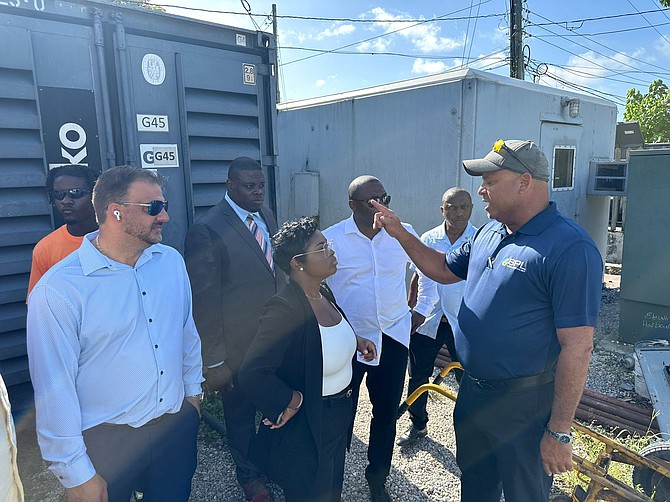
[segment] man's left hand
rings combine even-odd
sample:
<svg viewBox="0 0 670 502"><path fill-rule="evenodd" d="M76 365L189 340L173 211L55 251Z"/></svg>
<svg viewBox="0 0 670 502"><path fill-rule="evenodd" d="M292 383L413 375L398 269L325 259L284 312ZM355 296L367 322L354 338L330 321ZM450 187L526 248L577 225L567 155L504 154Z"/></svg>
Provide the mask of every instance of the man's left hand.
<svg viewBox="0 0 670 502"><path fill-rule="evenodd" d="M572 444L564 444L560 443L546 434L542 438L540 445L540 450L543 467L547 475L558 474L569 471L573 469L572 458Z"/></svg>
<svg viewBox="0 0 670 502"><path fill-rule="evenodd" d="M195 407L199 415L200 416L201 416L201 412L200 408L201 404L199 396L192 396L184 398Z"/></svg>
<svg viewBox="0 0 670 502"><path fill-rule="evenodd" d="M425 321L425 316L419 313L414 310L411 310L411 333L409 334L414 334L417 328L421 326Z"/></svg>

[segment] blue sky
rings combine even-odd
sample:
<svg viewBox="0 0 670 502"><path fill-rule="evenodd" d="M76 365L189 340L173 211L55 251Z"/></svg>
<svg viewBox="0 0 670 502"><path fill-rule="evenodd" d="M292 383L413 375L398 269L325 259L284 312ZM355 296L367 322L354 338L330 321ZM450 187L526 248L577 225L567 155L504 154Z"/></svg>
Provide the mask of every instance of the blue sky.
<svg viewBox="0 0 670 502"><path fill-rule="evenodd" d="M375 2L348 0L321 2L303 0L275 1L277 5L281 101L297 100L368 87L461 68L465 65L509 76L509 0L453 0L448 2L383 0ZM617 102L621 121L627 92L632 86L645 92L652 81L659 78L670 84L670 9L663 10L657 0L526 0L524 6L526 55L528 59L526 79L547 85L590 93ZM217 11L244 13L243 3L238 0L153 0L155 4L178 5ZM256 30L250 16L167 8L168 12ZM269 19L261 14L270 14L272 1L242 0L253 12L256 24L266 31L273 31ZM335 18L339 20L297 19L280 16L300 16L310 18Z"/></svg>

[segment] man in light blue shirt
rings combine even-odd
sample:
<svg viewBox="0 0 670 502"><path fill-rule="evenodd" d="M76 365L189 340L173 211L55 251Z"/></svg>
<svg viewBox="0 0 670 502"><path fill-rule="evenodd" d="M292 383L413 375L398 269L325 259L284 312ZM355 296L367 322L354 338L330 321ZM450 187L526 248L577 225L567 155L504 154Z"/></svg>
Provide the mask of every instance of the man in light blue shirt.
<svg viewBox="0 0 670 502"><path fill-rule="evenodd" d="M441 347L446 343L453 362L458 360L455 349L453 329L456 325L456 319L462 299L465 281L452 284L438 286L439 300L425 321L412 335L409 348L409 371L408 396L420 386L428 382L434 368L434 362ZM459 247L476 232L476 228L469 222L473 206L470 194L465 189L454 187L446 191L442 197L440 211L444 219L441 224L421 235L421 241L428 246L446 254ZM428 417L426 409L428 396L425 392L408 408L412 424L398 439L396 443L400 446L407 446L426 436ZM419 276L415 273L411 281L409 304L411 308L415 302ZM424 277L425 282L433 280Z"/></svg>
<svg viewBox="0 0 670 502"><path fill-rule="evenodd" d="M175 249L160 244L163 224L169 221L161 178L150 171L123 166L104 171L94 187L93 202L100 229L84 237L81 247L49 270L39 281L30 296L27 325L29 365L35 393L38 437L42 455L68 492L68 499L87 501L128 501L134 488L142 487L146 500L188 501L195 464L202 376L200 342L192 316L191 293L184 262Z"/></svg>

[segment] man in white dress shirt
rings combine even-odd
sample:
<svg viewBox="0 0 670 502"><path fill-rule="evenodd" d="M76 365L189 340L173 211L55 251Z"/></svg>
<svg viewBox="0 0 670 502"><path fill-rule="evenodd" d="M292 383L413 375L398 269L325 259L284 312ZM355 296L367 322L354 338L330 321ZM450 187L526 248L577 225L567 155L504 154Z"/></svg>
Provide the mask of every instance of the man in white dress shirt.
<svg viewBox="0 0 670 502"><path fill-rule="evenodd" d="M434 362L441 347L446 343L453 361L458 361L454 341L453 329L456 325L456 318L461 304L465 281L453 284L437 286L440 299L427 319L412 335L409 348L409 371L408 396L419 387L428 382L434 368ZM473 206L470 194L465 189L454 187L443 193L440 211L444 219L441 224L420 236L423 243L432 248L447 253L460 247L462 243L475 234L476 228L469 222ZM408 408L412 424L397 440L398 446L407 446L426 436L428 417L426 409L428 395L424 393ZM414 305L419 275L415 273L410 286L410 306Z"/></svg>
<svg viewBox="0 0 670 502"><path fill-rule="evenodd" d="M380 358L368 363L359 358L355 365L352 382L354 403L357 403L359 389L363 376L367 374L366 383L373 409L368 450L369 463L365 473L370 489L371 501L382 502L391 500L384 485L390 469L396 431L397 409L402 395L411 329L423 323L437 301L437 288L434 282L426 289L421 278L417 304L411 313L407 303L406 274L411 260L396 240L389 236L386 231L373 228L375 209L369 201L373 199L387 206L391 201L380 180L371 176L359 176L349 186L349 206L353 212L352 216L324 230L326 238L333 241L338 260L338 271L326 281L357 335L371 340L375 343ZM403 224L408 231L417 234L409 224Z"/></svg>
<svg viewBox="0 0 670 502"><path fill-rule="evenodd" d="M192 316L191 291L184 261L175 249L161 244L163 225L169 221L161 177L147 170L120 165L101 174L93 190L93 203L100 230L86 235L80 248L48 270L33 289L28 305L27 342L31 378L34 386L38 438L42 455L67 491L69 502L128 502L134 488L141 488L146 501L188 501L196 462L202 375L200 342Z"/></svg>

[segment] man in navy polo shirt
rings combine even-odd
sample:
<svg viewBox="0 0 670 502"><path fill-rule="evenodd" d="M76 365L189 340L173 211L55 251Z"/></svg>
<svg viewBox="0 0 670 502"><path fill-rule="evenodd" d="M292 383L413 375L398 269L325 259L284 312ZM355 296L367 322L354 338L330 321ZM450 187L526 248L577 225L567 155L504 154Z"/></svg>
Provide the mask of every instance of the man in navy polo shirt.
<svg viewBox="0 0 670 502"><path fill-rule="evenodd" d="M492 221L481 228L471 241L447 255L427 247L402 228L396 215L389 209L376 204L375 223L397 238L412 260L428 277L445 284L467 279L455 333L456 348L465 371L454 413L458 464L461 470L461 500L467 502L498 502L503 491L508 502L535 502L548 500L553 475L572 469L572 447L571 424L584 387L593 343L593 333L600 305L603 263L595 244L585 231L574 222L561 216L554 203L548 201L548 161L533 141L499 140L485 158L464 161L464 168L470 175L483 177L478 192Z"/></svg>

